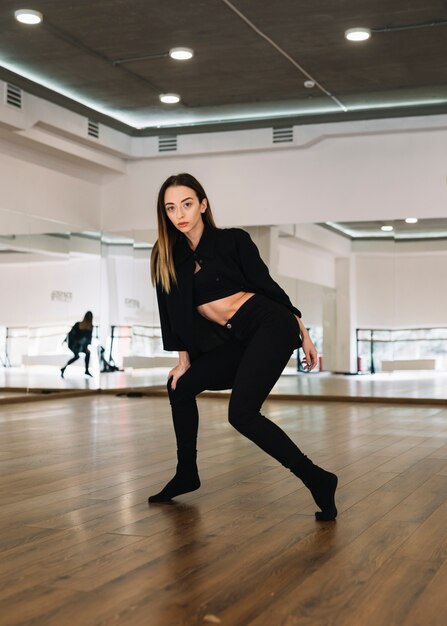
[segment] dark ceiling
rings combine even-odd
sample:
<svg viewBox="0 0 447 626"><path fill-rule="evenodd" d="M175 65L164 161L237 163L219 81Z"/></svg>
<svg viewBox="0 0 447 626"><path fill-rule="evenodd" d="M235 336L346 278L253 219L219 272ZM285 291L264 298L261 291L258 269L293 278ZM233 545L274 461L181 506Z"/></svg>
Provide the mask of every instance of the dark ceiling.
<svg viewBox="0 0 447 626"><path fill-rule="evenodd" d="M133 134L160 134L159 126L174 132L327 121L447 112L447 0L230 0L26 0L0 0L0 78L50 100ZM15 21L14 10L24 7L42 11L44 22L36 26L25 26ZM343 31L353 26L364 26L376 30L369 41L362 43L347 42ZM169 49L181 45L193 48L196 56L189 62L174 61L165 55ZM178 105L160 105L158 95L167 92L179 93L183 99ZM312 89L306 89L303 82L311 76L318 84ZM115 64L117 60L149 56L154 58Z"/></svg>

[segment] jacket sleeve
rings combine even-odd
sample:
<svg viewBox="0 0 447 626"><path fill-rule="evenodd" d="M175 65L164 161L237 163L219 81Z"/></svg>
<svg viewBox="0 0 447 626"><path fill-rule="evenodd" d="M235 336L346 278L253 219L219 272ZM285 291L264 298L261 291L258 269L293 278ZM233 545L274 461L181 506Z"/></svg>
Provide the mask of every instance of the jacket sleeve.
<svg viewBox="0 0 447 626"><path fill-rule="evenodd" d="M186 348L176 335L172 330L167 308L166 295L163 291L161 286L157 282L156 287L157 298L161 328L163 347L165 351L186 351Z"/></svg>
<svg viewBox="0 0 447 626"><path fill-rule="evenodd" d="M301 318L301 314L300 310L294 307L285 291L271 277L267 266L262 259L260 255L257 247L247 232L242 229L236 229L237 235L237 243L241 266L242 271L248 282L256 288L258 292L287 307L296 315Z"/></svg>

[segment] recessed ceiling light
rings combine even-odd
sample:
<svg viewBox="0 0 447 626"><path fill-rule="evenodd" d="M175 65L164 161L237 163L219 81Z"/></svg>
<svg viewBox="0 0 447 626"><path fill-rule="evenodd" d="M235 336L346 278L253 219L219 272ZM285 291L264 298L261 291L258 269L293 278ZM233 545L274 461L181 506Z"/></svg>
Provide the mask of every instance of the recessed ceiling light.
<svg viewBox="0 0 447 626"><path fill-rule="evenodd" d="M179 102L180 100L180 96L176 94L170 93L166 93L168 94L161 94L159 97L161 102L167 104L175 104Z"/></svg>
<svg viewBox="0 0 447 626"><path fill-rule="evenodd" d="M169 54L170 57L176 60L187 60L191 59L194 55L194 53L192 49L191 48L177 47L175 48L170 49Z"/></svg>
<svg viewBox="0 0 447 626"><path fill-rule="evenodd" d="M34 25L39 23L43 21L43 16L41 12L35 10L27 9L20 9L15 11L15 19L20 22L26 24L30 25Z"/></svg>
<svg viewBox="0 0 447 626"><path fill-rule="evenodd" d="M389 225L383 225L382 227L381 225L381 230L387 232L392 231L394 230L393 226Z"/></svg>
<svg viewBox="0 0 447 626"><path fill-rule="evenodd" d="M364 41L370 38L371 34L371 30L367 28L356 27L346 30L344 34L346 39L350 41L356 41L354 42Z"/></svg>
<svg viewBox="0 0 447 626"><path fill-rule="evenodd" d="M418 218L412 218L410 217L405 219L405 222L409 224L414 224L418 222Z"/></svg>
<svg viewBox="0 0 447 626"><path fill-rule="evenodd" d="M311 80L306 80L304 83L304 87L308 89L314 88L315 86L315 81Z"/></svg>

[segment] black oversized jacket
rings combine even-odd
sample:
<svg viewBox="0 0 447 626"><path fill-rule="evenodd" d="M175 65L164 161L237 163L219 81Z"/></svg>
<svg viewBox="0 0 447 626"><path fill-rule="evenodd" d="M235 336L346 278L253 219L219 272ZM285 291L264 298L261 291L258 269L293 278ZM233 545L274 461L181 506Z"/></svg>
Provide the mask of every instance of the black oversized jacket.
<svg viewBox="0 0 447 626"><path fill-rule="evenodd" d="M225 330L202 317L196 310L193 300L193 277L195 266L194 255L184 235L180 234L174 248L174 263L177 275L177 285L173 285L169 294L165 293L160 285L156 285L163 343L164 349L168 351L188 351L191 360L195 359L198 355L222 343L228 336ZM247 232L239 228L215 229L205 224L205 228L195 252L198 259L206 259L208 264L218 275L240 286L240 290L262 294L288 308L295 314L301 317L300 311L294 307L284 290L271 278L268 268L261 258L258 249Z"/></svg>

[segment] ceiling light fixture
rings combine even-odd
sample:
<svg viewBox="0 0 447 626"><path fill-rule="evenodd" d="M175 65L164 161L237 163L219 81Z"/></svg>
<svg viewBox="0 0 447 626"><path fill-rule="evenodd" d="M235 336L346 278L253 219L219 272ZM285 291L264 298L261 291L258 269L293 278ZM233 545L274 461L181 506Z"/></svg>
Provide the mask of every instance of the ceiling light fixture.
<svg viewBox="0 0 447 626"><path fill-rule="evenodd" d="M414 218L408 217L410 218L406 218L405 221L408 224L414 224L418 222L418 218Z"/></svg>
<svg viewBox="0 0 447 626"><path fill-rule="evenodd" d="M15 11L14 15L16 20L22 23L29 25L33 25L41 23L43 19L42 13L38 11L30 9L20 9Z"/></svg>
<svg viewBox="0 0 447 626"><path fill-rule="evenodd" d="M350 41L358 42L360 41L364 41L370 38L371 34L371 29L367 28L360 27L350 28L350 29L346 30L344 34L346 39Z"/></svg>
<svg viewBox="0 0 447 626"><path fill-rule="evenodd" d="M166 94L161 94L159 97L161 102L165 104L175 104L179 102L181 98L178 94L168 93Z"/></svg>
<svg viewBox="0 0 447 626"><path fill-rule="evenodd" d="M182 47L176 47L169 50L169 56L174 59L177 60L187 60L191 59L194 55L194 51L190 48Z"/></svg>
<svg viewBox="0 0 447 626"><path fill-rule="evenodd" d="M311 89L315 87L315 81L311 80L306 80L304 83L304 87L308 89Z"/></svg>
<svg viewBox="0 0 447 626"><path fill-rule="evenodd" d="M383 225L382 227L381 225L381 230L387 232L393 231L394 230L393 226L389 225Z"/></svg>

